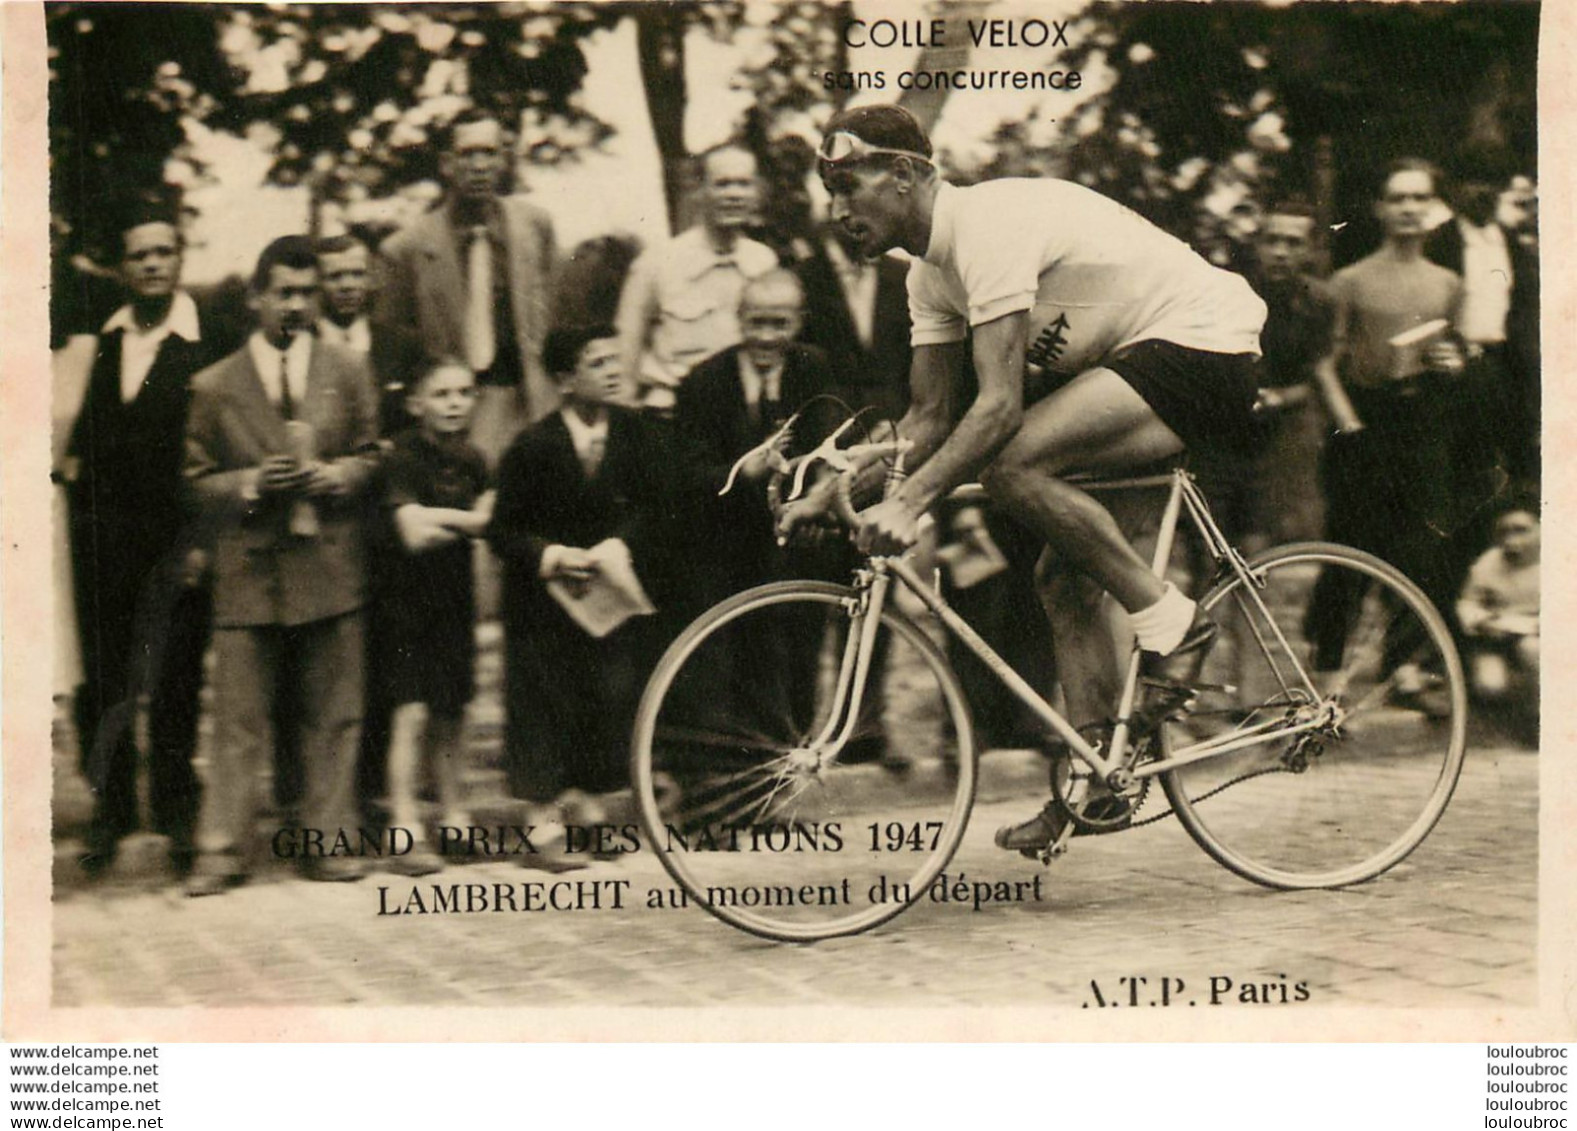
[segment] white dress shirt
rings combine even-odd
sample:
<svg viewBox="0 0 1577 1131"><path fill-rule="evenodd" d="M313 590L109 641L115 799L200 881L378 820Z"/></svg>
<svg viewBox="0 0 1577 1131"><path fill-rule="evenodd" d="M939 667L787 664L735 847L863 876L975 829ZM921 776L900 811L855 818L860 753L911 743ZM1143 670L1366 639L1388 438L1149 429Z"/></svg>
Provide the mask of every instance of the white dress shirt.
<svg viewBox="0 0 1577 1131"><path fill-rule="evenodd" d="M343 328L329 318L323 318L318 321L317 332L318 338L327 344L349 350L364 358L371 352L370 324L366 316L360 316Z"/></svg>
<svg viewBox="0 0 1577 1131"><path fill-rule="evenodd" d="M1503 230L1494 221L1481 228L1459 218L1458 225L1463 241L1463 297L1458 319L1458 330L1466 341L1480 345L1497 345L1505 342L1505 324L1509 313L1512 282L1512 268Z"/></svg>
<svg viewBox="0 0 1577 1131"><path fill-rule="evenodd" d="M836 239L826 239L825 244L827 255L838 276L844 298L855 326L857 335L862 345L868 348L873 339L877 285L876 264L850 258Z"/></svg>
<svg viewBox="0 0 1577 1131"><path fill-rule="evenodd" d="M589 478L599 469L605 452L609 428L608 417L604 413L596 423L586 423L571 407L560 408L560 415L568 430L576 454ZM556 543L548 546L543 551L539 565L539 576L545 580L555 576L560 560L568 547Z"/></svg>
<svg viewBox="0 0 1577 1131"><path fill-rule="evenodd" d="M606 414L594 423L587 423L572 408L566 407L559 411L569 432L577 456L589 476L594 475L600 467L602 458L605 453L609 426Z"/></svg>
<svg viewBox="0 0 1577 1131"><path fill-rule="evenodd" d="M247 348L270 402L278 408L281 404L282 396L280 380L282 372L287 374L292 402L298 415L302 412L306 401L312 341L312 334L295 334L287 351L282 352L274 347L260 332L256 332L248 339Z"/></svg>
<svg viewBox="0 0 1577 1131"><path fill-rule="evenodd" d="M105 323L101 332L107 334L118 330L123 332L121 351L120 382L122 401L128 403L136 398L165 339L173 335L191 343L200 341L198 314L194 300L185 291L177 291L165 318L155 326L145 329L138 325L131 304L121 307Z"/></svg>
<svg viewBox="0 0 1577 1131"><path fill-rule="evenodd" d="M622 351L631 364L626 373L644 386L643 401L648 408L667 411L676 403L675 391L697 363L739 342L738 305L745 283L777 267L777 255L764 245L741 236L729 253L718 253L703 225L694 226L667 242L645 250L634 262L622 292L617 319Z"/></svg>

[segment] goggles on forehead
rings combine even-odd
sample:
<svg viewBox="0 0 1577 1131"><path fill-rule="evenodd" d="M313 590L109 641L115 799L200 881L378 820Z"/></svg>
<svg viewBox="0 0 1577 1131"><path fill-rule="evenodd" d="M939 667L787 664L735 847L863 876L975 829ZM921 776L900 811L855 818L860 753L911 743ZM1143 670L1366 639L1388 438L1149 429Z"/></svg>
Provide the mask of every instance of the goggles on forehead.
<svg viewBox="0 0 1577 1131"><path fill-rule="evenodd" d="M838 131L825 136L818 155L818 164L822 169L852 161L860 161L877 155L903 156L931 164L931 159L916 151L874 146L852 132Z"/></svg>

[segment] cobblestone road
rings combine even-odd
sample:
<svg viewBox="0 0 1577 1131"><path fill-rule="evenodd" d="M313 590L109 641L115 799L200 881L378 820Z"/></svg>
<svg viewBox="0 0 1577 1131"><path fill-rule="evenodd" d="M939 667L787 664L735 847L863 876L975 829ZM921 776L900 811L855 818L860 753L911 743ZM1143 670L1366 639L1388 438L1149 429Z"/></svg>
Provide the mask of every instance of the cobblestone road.
<svg viewBox="0 0 1577 1131"><path fill-rule="evenodd" d="M1080 841L1048 870L999 852L989 843L994 826L1023 816L1036 802L988 795L977 806L967 838L950 870L990 879L1044 879L1044 900L971 909L922 903L871 934L806 946L765 943L728 928L695 909L379 916L379 885L407 893L413 882L379 873L351 886L299 882L280 866L224 897L191 901L136 867L93 889L74 876L74 844L63 836L56 869L54 1004L148 1006L274 1004L473 1005L948 1004L1080 1005L1096 978L1108 992L1125 975L1180 978L1203 994L1212 973L1244 980L1304 981L1321 1004L1472 1007L1533 1004L1535 993L1538 756L1493 737L1475 743L1456 796L1439 827L1414 856L1379 880L1344 892L1280 893L1260 889L1213 864L1172 820L1113 836ZM672 884L649 851L570 874L576 880L630 880L631 903ZM516 884L545 876L498 861L450 869L440 881Z"/></svg>

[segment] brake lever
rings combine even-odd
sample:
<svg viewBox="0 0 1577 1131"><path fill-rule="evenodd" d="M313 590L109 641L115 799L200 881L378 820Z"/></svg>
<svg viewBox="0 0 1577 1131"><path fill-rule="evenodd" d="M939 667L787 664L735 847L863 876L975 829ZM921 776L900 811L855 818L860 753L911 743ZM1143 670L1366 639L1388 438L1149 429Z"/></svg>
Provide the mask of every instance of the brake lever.
<svg viewBox="0 0 1577 1131"><path fill-rule="evenodd" d="M792 502L803 494L806 474L810 466L818 459L825 461L832 469L840 473L850 470L852 465L846 454L837 447L837 443L859 419L857 415L852 417L830 435L817 447L800 460L795 472L791 490L786 501Z"/></svg>
<svg viewBox="0 0 1577 1131"><path fill-rule="evenodd" d="M774 472L785 473L789 470L789 464L780 451L792 434L792 429L799 419L801 414L796 412L782 424L779 429L760 444L743 454L730 469L724 485L718 493L719 497L726 495L732 488L744 464L763 452L767 452L769 465Z"/></svg>

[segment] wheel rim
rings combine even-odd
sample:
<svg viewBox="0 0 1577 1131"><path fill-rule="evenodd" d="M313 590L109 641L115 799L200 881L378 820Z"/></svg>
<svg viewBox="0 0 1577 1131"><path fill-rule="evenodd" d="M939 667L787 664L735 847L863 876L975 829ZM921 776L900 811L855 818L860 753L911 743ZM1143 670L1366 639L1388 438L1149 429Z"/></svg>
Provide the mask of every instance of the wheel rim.
<svg viewBox="0 0 1577 1131"><path fill-rule="evenodd" d="M873 677L876 705L861 712L858 725L836 756L816 739L825 732L851 622L844 608L850 589L793 584L754 590L716 608L677 640L652 675L637 718L631 768L647 841L691 901L729 924L768 938L803 941L855 933L885 921L925 894L962 838L974 792L973 740L967 710L944 658L911 621L888 612L880 624L889 662ZM908 773L856 757L874 754L885 729L889 753L910 759ZM912 842L887 826L920 830Z"/></svg>
<svg viewBox="0 0 1577 1131"><path fill-rule="evenodd" d="M1300 738L1282 738L1180 768L1165 777L1166 788L1180 819L1205 850L1237 874L1279 888L1335 887L1364 881L1399 863L1428 835L1450 801L1464 753L1467 703L1460 663L1441 617L1410 582L1380 560L1346 549L1307 547L1275 552L1255 564L1266 584L1259 592L1298 663L1290 660L1234 577L1202 601L1222 626L1222 639L1203 677L1207 682L1238 685L1237 694L1206 694L1196 715L1168 735L1169 754L1201 739L1238 732L1292 713L1310 719L1319 713L1298 673L1299 665L1337 708L1338 726ZM1278 660L1275 668L1246 626L1256 622ZM1255 708L1242 718L1232 709Z"/></svg>

